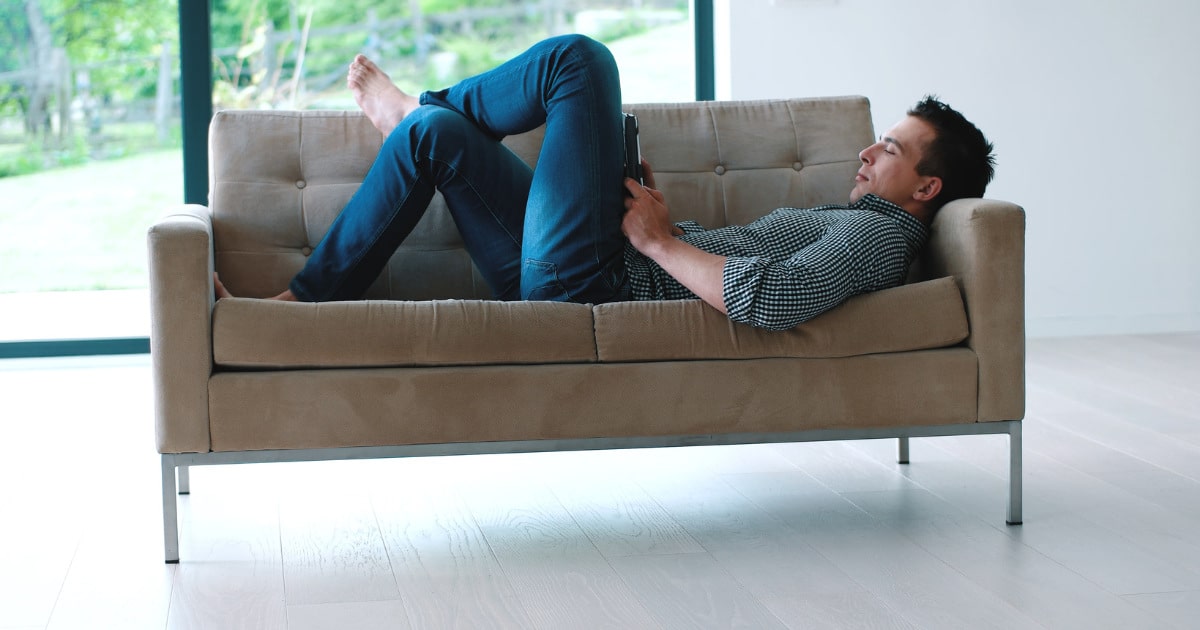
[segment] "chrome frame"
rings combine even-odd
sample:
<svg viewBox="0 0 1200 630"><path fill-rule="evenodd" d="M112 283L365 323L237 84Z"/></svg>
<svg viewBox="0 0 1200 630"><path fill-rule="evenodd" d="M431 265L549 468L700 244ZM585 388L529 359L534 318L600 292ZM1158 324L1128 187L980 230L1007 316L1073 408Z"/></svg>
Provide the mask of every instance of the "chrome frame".
<svg viewBox="0 0 1200 630"><path fill-rule="evenodd" d="M164 541L166 563L177 563L179 559L178 507L176 495L190 493L190 466L315 461L374 459L413 457L598 450L827 441L892 438L899 438L898 462L904 465L909 462L909 438L969 435L1009 434L1010 466L1006 523L1013 525L1022 523L1022 453L1021 420L948 425L885 428L825 429L780 433L752 433L651 437L601 438L468 443L425 444L396 446L165 454L161 454Z"/></svg>

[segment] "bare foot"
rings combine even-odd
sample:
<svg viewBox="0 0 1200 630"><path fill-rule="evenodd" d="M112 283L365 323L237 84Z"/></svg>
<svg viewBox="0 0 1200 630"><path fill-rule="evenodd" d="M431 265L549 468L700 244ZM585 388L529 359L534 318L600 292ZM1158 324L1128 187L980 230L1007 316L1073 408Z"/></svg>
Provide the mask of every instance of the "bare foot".
<svg viewBox="0 0 1200 630"><path fill-rule="evenodd" d="M215 271L213 275L214 287L214 292L217 299L230 298L234 297L227 289L220 280L217 273ZM283 292L267 299L281 301L298 301L295 295L288 289Z"/></svg>
<svg viewBox="0 0 1200 630"><path fill-rule="evenodd" d="M368 118L384 136L388 136L404 117L419 106L419 99L402 91L391 81L389 76L365 56L360 54L356 56L350 65L347 77L347 86L353 93L356 102Z"/></svg>

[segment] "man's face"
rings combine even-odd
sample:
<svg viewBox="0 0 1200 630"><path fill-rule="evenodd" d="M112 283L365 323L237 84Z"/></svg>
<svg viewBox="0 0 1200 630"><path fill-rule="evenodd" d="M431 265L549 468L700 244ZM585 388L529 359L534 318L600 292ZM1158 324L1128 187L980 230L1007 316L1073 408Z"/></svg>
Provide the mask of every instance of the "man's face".
<svg viewBox="0 0 1200 630"><path fill-rule="evenodd" d="M922 158L925 147L934 139L935 131L929 124L919 118L907 116L881 136L880 140L864 149L859 154L862 164L855 179L855 184L850 194L851 203L870 193L892 202L909 211L921 207L940 190L940 179L918 175L916 167ZM936 190L930 190L931 180L937 180Z"/></svg>

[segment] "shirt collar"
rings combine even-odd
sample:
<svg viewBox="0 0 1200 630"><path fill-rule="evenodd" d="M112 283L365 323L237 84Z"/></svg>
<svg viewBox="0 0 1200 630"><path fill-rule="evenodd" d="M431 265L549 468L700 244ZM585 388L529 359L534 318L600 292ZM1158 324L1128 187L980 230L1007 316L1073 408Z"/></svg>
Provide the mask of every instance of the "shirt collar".
<svg viewBox="0 0 1200 630"><path fill-rule="evenodd" d="M919 246L925 242L929 235L929 227L896 204L871 193L867 193L849 205L849 209L862 210L873 210L895 220L898 225L908 239Z"/></svg>

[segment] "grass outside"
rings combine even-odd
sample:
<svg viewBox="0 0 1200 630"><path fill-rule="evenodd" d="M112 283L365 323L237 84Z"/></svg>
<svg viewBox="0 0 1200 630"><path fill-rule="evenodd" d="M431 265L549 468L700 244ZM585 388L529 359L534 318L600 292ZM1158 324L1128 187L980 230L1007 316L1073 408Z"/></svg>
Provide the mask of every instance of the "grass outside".
<svg viewBox="0 0 1200 630"><path fill-rule="evenodd" d="M148 285L145 242L146 229L157 218L182 202L182 153L175 149L0 179L0 270L0 293L144 288Z"/></svg>

